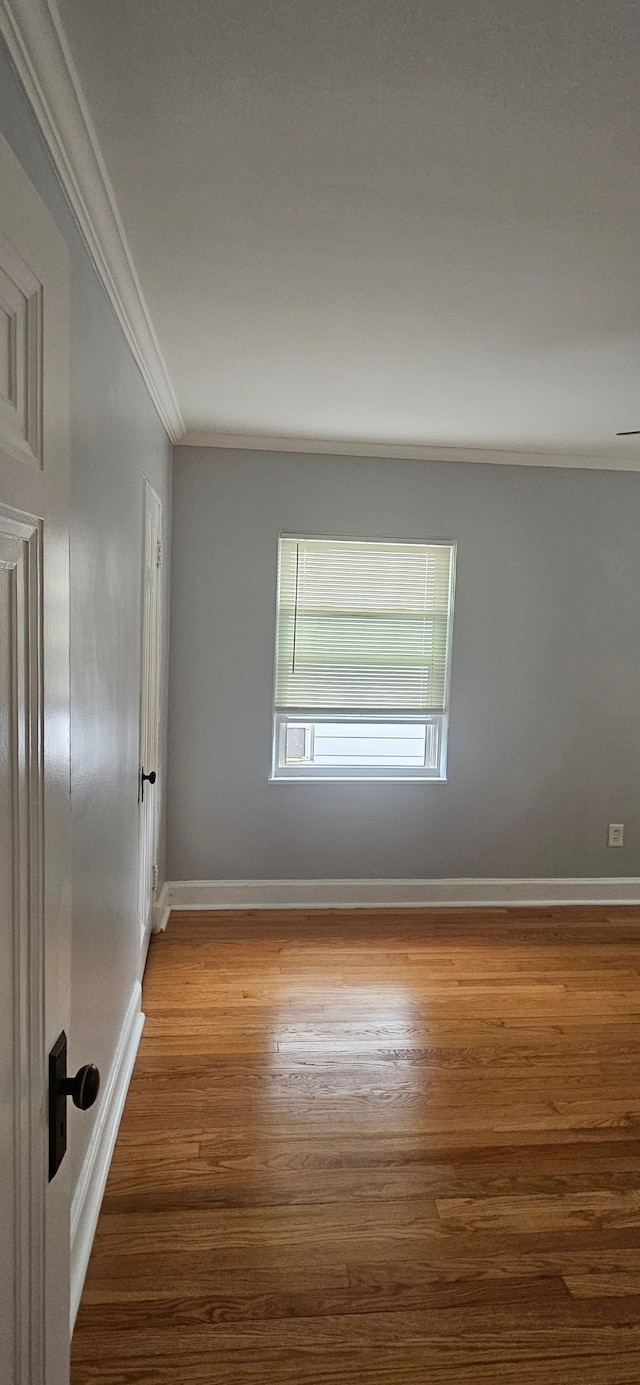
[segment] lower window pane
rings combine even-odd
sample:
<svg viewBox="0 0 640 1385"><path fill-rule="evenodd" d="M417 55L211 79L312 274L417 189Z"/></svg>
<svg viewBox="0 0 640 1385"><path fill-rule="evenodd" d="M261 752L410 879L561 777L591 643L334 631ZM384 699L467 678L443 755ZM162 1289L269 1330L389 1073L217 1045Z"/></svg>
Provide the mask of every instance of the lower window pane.
<svg viewBox="0 0 640 1385"><path fill-rule="evenodd" d="M358 770L370 771L376 768L387 771L397 768L422 769L427 774L437 775L440 771L439 760L441 719L434 717L425 722L313 721L306 722L285 720L281 725L279 764L282 768L305 767L312 775L314 767L350 770L357 775Z"/></svg>
<svg viewBox="0 0 640 1385"><path fill-rule="evenodd" d="M320 723L315 725L314 744L314 763L326 762L336 765L347 765L365 763L369 765L410 764L417 766L425 764L425 726L392 728L369 726L366 734L353 735L352 728L347 725L343 727L324 726Z"/></svg>

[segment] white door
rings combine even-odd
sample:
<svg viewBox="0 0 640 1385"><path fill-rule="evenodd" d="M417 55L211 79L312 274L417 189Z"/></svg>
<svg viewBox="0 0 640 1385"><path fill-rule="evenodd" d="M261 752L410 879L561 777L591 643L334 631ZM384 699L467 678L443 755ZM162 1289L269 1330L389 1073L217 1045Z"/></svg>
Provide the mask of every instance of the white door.
<svg viewBox="0 0 640 1385"><path fill-rule="evenodd" d="M69 397L69 257L63 239L6 142L0 141L0 1380L21 1385L64 1385L68 1378L69 1326L69 1192L66 1161L52 1183L48 1183L47 1054L69 1018L70 878L69 639Z"/></svg>
<svg viewBox="0 0 640 1385"><path fill-rule="evenodd" d="M158 822L159 787L157 781L159 758L161 650L161 569L163 548L162 531L162 504L154 489L145 477L143 495L143 537L141 677L139 776L140 854L140 946L145 945L150 935L157 882Z"/></svg>

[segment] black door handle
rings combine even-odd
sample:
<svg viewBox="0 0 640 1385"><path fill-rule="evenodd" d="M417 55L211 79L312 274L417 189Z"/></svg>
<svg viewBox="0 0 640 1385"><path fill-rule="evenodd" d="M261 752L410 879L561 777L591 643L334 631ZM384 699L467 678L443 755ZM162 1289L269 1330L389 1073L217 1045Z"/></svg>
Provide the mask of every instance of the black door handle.
<svg viewBox="0 0 640 1385"><path fill-rule="evenodd" d="M148 782L153 785L155 785L157 777L156 771L152 771L148 774L144 773L144 769L142 766L141 773L141 801L144 802L144 783Z"/></svg>

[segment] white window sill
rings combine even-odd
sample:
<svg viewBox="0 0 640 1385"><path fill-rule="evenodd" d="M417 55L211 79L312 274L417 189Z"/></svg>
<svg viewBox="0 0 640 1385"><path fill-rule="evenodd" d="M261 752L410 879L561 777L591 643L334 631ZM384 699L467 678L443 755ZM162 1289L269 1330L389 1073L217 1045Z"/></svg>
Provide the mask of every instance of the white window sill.
<svg viewBox="0 0 640 1385"><path fill-rule="evenodd" d="M361 784L373 783L377 784L386 783L418 784L422 785L445 784L449 781L446 777L428 776L372 776L361 776L343 775L325 776L308 774L304 776L269 776L268 783L277 785L335 783Z"/></svg>

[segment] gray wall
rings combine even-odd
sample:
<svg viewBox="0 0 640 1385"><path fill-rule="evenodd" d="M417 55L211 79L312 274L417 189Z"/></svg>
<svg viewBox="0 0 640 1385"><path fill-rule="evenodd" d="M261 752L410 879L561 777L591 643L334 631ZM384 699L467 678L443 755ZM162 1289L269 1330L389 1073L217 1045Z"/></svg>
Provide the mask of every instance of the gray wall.
<svg viewBox="0 0 640 1385"><path fill-rule="evenodd" d="M177 448L174 463L172 618L167 874L170 879L261 878L539 877L640 875L640 474ZM448 783L269 783L277 544L279 531L399 537L452 537L458 540L457 589L453 644ZM626 823L625 848L606 848L608 821Z"/></svg>
<svg viewBox="0 0 640 1385"><path fill-rule="evenodd" d="M144 963L138 948L138 820L137 793L142 505L142 474L146 474L162 498L169 537L171 449L131 354L88 256L4 48L0 44L0 128L59 225L70 247L72 266L72 365L71 689L73 892L71 1065L95 1060L106 1079L131 991ZM70 1154L74 1187L98 1107L84 1115L71 1111ZM168 567L164 609L168 616Z"/></svg>

